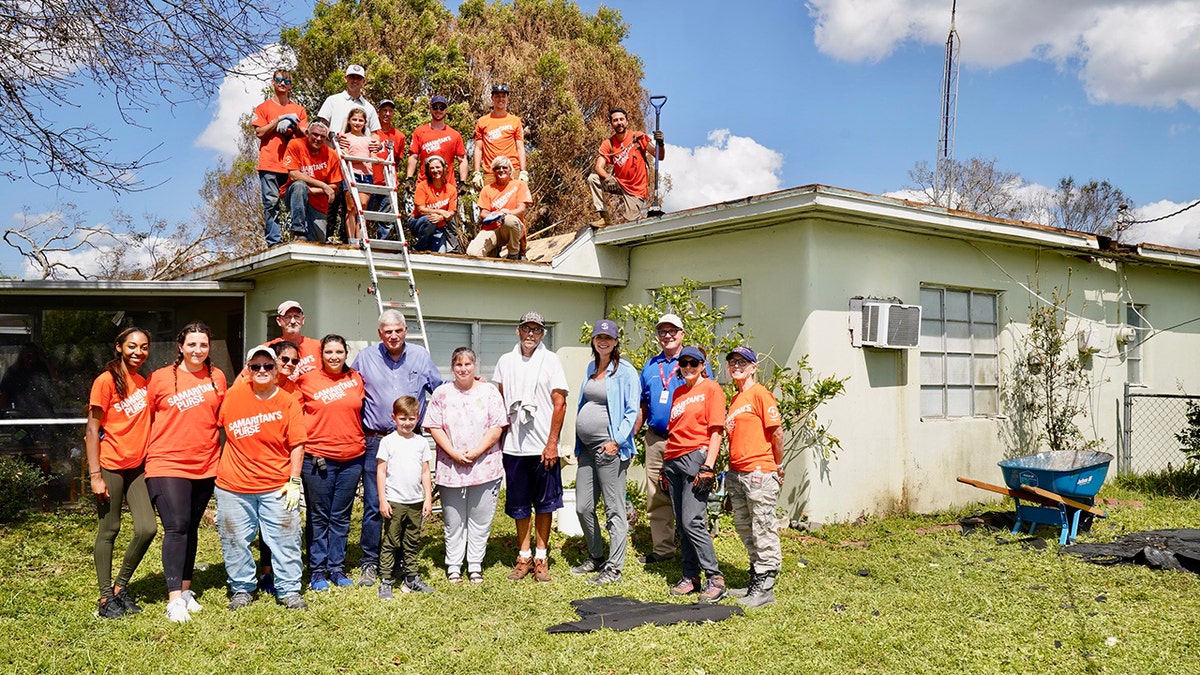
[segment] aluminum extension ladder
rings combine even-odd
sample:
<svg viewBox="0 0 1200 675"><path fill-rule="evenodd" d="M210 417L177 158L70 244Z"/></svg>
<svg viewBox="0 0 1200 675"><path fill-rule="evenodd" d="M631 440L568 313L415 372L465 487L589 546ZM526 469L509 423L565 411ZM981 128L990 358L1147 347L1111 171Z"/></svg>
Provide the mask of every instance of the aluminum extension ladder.
<svg viewBox="0 0 1200 675"><path fill-rule="evenodd" d="M367 262L370 276L369 294L375 297L380 314L386 309L395 309L404 314L410 327L405 341L419 341L428 351L429 347L425 323L411 263L403 216L400 210L401 201L392 141L385 142L386 158L343 155L335 134L331 134L333 146L339 157L342 174L347 183L358 221L360 237L358 245L363 251ZM368 223L386 223L394 227L400 244L401 270L380 270L376 268ZM351 165L354 161L370 165L383 165L384 185L362 184L356 183ZM378 284L381 278L393 278L407 280L409 300L405 301L384 301ZM371 211L360 208L359 193L388 197L389 211ZM413 333L410 318L415 318L418 329L417 335Z"/></svg>

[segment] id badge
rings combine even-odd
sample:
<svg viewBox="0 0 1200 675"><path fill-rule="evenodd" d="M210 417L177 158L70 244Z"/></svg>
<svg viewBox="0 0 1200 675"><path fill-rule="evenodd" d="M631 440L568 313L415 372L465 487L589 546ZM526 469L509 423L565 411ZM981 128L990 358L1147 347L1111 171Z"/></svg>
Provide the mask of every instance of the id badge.
<svg viewBox="0 0 1200 675"><path fill-rule="evenodd" d="M660 394L659 400L659 404L664 405L668 403L669 397L669 393L664 389Z"/></svg>

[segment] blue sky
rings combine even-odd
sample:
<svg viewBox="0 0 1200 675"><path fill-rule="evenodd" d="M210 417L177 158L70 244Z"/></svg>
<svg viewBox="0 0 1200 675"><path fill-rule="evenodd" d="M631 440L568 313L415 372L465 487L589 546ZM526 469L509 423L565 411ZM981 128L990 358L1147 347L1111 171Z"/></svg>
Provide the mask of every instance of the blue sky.
<svg viewBox="0 0 1200 675"><path fill-rule="evenodd" d="M943 46L949 21L949 0L767 0L754 3L752 11L734 11L728 2L611 1L631 27L626 47L643 59L649 91L670 96L661 120L670 145L666 168L677 187L666 203L679 208L816 182L879 194L901 190L909 184L907 172L917 160L933 160L937 141ZM979 0L960 3L956 27L963 38L955 157L986 156L1035 185L1052 186L1062 176L1111 180L1131 197L1143 218L1163 215L1200 198L1193 174L1200 147L1200 80L1200 28L1200 1L1116 0L1100 4L1083 0ZM204 171L216 164L222 153L196 143L208 127L207 139L223 135L231 115L261 99L257 93L237 95L230 86L209 103L153 109L139 118L145 128L128 127L86 85L67 94L82 107L64 110L63 121L92 119L118 139L113 151L128 158L162 144L151 156L164 161L141 174L146 183L167 182L152 191L119 196L93 191L78 193L37 187L26 180L0 184L5 229L18 222L23 208L35 214L55 211L64 202L74 202L87 213L89 223L104 224L114 206L139 217L144 212L185 219L195 206ZM1137 234L1137 239L1196 248L1199 217L1188 214ZM0 274L25 275L19 256L7 246L0 247ZM585 0L580 6L590 13L601 3ZM223 102L228 114L210 128ZM304 20L306 8L298 5L295 19Z"/></svg>

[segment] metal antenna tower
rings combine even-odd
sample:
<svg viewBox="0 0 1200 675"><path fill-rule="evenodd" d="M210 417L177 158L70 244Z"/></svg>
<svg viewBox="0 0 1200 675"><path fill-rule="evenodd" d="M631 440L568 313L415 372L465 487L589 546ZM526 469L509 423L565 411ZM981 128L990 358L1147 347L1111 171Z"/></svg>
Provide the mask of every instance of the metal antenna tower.
<svg viewBox="0 0 1200 675"><path fill-rule="evenodd" d="M959 71L958 54L960 50L961 42L955 27L956 0L953 0L950 27L946 42L942 88L939 134L935 175L935 194L945 200L944 206L949 207L951 202L952 181L951 173L953 162Z"/></svg>

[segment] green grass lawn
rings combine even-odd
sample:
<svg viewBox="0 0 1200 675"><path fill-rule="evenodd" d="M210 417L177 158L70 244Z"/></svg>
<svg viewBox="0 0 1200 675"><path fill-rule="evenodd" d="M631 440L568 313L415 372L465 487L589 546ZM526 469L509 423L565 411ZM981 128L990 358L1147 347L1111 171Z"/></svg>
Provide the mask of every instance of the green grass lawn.
<svg viewBox="0 0 1200 675"><path fill-rule="evenodd" d="M971 513L972 509L934 515L879 518L860 525L826 527L810 538L788 531L776 603L720 623L551 636L545 627L578 618L568 603L572 599L615 592L643 600L663 601L680 572L676 563L642 567L634 558L647 550L648 531L638 527L622 585L597 590L567 571L582 558L582 540L556 534L552 542L552 584L504 580L513 558L513 523L499 512L485 565L486 583L450 586L443 577L440 521L426 527L423 565L437 593L428 596L400 595L388 604L375 599L375 588L306 593L310 609L293 613L263 599L233 614L227 610L219 542L213 527L202 528L195 585L206 608L185 625L171 625L164 616L166 594L156 540L129 589L146 612L114 622L94 618L95 582L91 553L95 519L88 511L33 515L18 525L0 526L0 672L309 673L341 672L490 673L1179 673L1200 671L1200 577L1135 567L1100 567L1057 553L1057 530L1038 530L1049 545L1042 551L996 540L1019 538L997 532L920 531ZM1194 526L1200 522L1200 504L1109 488L1101 496L1144 501L1144 507L1114 506L1083 540L1102 541L1135 530ZM716 549L730 585L745 585L747 559L727 519ZM352 530L351 559L356 560L356 530ZM986 508L1008 510L1008 502Z"/></svg>

